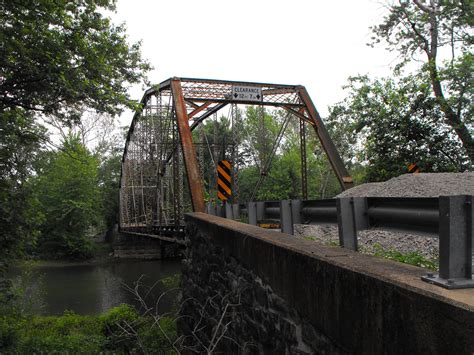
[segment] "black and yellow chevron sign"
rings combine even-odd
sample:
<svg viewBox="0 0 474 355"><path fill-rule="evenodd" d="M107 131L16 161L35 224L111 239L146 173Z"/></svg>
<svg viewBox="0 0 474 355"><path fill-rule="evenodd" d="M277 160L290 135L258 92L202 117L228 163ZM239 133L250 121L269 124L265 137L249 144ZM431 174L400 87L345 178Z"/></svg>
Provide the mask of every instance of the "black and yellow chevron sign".
<svg viewBox="0 0 474 355"><path fill-rule="evenodd" d="M409 164L408 167L408 172L411 173L416 173L414 174L420 173L421 170L420 169L414 162L413 164Z"/></svg>
<svg viewBox="0 0 474 355"><path fill-rule="evenodd" d="M226 201L230 198L232 194L231 187L231 163L226 160L222 160L218 162L217 170L218 176L217 184L218 186L218 191L217 195L218 199L222 201Z"/></svg>

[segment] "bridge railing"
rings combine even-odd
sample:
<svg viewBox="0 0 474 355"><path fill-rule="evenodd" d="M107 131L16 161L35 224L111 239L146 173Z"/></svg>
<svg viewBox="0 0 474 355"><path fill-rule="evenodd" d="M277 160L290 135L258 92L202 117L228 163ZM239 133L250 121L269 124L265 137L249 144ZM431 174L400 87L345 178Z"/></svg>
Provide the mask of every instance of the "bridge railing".
<svg viewBox="0 0 474 355"><path fill-rule="evenodd" d="M442 196L438 198L409 198L353 197L318 200L291 200L250 202L246 205L228 204L221 206L207 204L207 213L237 220L241 219L242 212L246 213L249 224L264 226L268 228L279 228L283 233L294 234L294 224L331 224L338 227L340 247L358 251L358 231L376 229L398 230L415 233L428 233L439 237L439 275L427 274L422 280L447 288L461 288L474 287L474 281L472 277L472 249L474 234L474 195L462 195L458 196Z"/></svg>

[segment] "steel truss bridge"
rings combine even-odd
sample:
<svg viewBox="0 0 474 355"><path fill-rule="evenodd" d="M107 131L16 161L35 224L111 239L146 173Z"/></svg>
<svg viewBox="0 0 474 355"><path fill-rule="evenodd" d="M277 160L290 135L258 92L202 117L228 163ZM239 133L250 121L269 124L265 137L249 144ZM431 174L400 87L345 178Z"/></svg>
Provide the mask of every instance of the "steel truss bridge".
<svg viewBox="0 0 474 355"><path fill-rule="evenodd" d="M141 101L142 109L135 113L127 137L122 162L120 186L120 229L124 232L152 235L165 240L171 240L184 231L184 213L188 211L205 212L205 190L203 186L204 170L202 155L205 136L198 134L204 120L214 116L226 106L230 107L231 117L230 121L232 133L236 132L238 120L245 119L236 114L237 106L250 105L261 107L268 106L284 111L286 116L275 143L276 147L280 142L282 133L288 121L293 119L299 121L300 133L302 192L301 197L307 199L306 142L307 131L314 131L343 190L350 187L354 184L305 87L298 85L285 85L173 77L146 91ZM271 160L271 153L266 162L261 161L259 184L265 176ZM234 140L230 160L237 162L239 151ZM238 187L238 166L233 167L233 183ZM239 203L237 194L232 202Z"/></svg>

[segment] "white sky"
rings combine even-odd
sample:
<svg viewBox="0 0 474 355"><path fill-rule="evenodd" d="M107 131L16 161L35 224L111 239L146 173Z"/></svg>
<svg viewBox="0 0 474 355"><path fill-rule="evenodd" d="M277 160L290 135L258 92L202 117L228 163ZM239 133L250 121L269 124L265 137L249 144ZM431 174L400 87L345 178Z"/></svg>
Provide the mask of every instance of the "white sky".
<svg viewBox="0 0 474 355"><path fill-rule="evenodd" d="M341 87L346 83L349 76L368 73L372 76L388 76L396 56L380 47L374 48L366 46L371 36L369 26L380 23L386 11L378 0L252 0L227 1L223 0L118 0L117 12L111 16L116 23L126 22L130 41L142 40L142 54L156 68L148 75L153 85L174 76L276 83L281 84L300 84L306 86L316 106L324 118L328 112L327 107L342 100L345 95ZM133 99L140 100L144 91L138 86L130 90ZM132 115L129 111L121 116L121 124L131 123Z"/></svg>

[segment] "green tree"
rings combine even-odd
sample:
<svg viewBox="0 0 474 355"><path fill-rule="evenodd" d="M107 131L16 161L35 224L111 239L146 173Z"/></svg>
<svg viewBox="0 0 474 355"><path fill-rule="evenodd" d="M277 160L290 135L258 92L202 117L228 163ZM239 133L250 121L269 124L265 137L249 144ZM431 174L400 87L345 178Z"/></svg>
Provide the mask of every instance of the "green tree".
<svg viewBox="0 0 474 355"><path fill-rule="evenodd" d="M44 129L35 123L31 116L18 114L14 112L6 112L0 116L0 230L0 260L5 261L16 255L18 250L22 250L29 241L34 239L35 226L39 216L35 215L32 206L28 206L27 200L33 202L30 198L30 190L25 185L25 181L33 169L33 164L41 147L37 137L44 135Z"/></svg>
<svg viewBox="0 0 474 355"><path fill-rule="evenodd" d="M124 25L116 26L107 18L102 15L103 10L114 10L115 0L94 0L64 1L34 0L27 1L5 0L2 5L3 14L0 36L1 43L0 68L0 104L3 111L18 108L60 118L65 122L80 119L83 107L91 108L98 112L119 113L124 105L132 108L137 105L129 98L127 91L129 85L144 80L146 71L150 69L150 65L140 57L140 44L128 45Z"/></svg>
<svg viewBox="0 0 474 355"><path fill-rule="evenodd" d="M114 10L115 0L89 0L69 1L31 0L27 1L5 0L1 4L2 14L0 21L0 107L0 206L1 212L0 257L13 254L32 235L35 216L27 202L34 203L35 199L29 198L25 183L32 170L31 165L42 148L42 142L47 139L44 128L38 123L38 118L67 125L78 123L85 107L97 112L113 114L119 113L125 106L133 108L137 105L128 97L127 90L130 85L144 81L146 73L150 68L150 64L140 57L140 43L128 44L124 25L116 26L103 14L107 10Z"/></svg>
<svg viewBox="0 0 474 355"><path fill-rule="evenodd" d="M423 74L372 80L365 76L351 77L346 88L350 93L345 100L331 108L329 120L333 125L337 124L347 137L343 139L349 142L356 142L355 159L367 165L363 180L370 181L383 181L407 171L407 163L417 163L423 172L464 171L469 167L469 159L463 152L460 140L452 134L451 128L444 122L444 116L435 98L431 95L429 79Z"/></svg>
<svg viewBox="0 0 474 355"><path fill-rule="evenodd" d="M102 216L108 232L113 229L114 225L118 223L119 207L119 190L120 184L121 162L122 156L121 151L115 151L104 159L101 163L98 169L98 187L100 191L101 201L100 205L102 208Z"/></svg>
<svg viewBox="0 0 474 355"><path fill-rule="evenodd" d="M32 179L33 190L39 203L38 207L44 217L44 221L40 226L41 235L38 242L40 251L48 255L78 257L89 257L91 250L91 234L102 228L101 200L97 174L99 165L98 160L82 145L78 136L70 136L63 144L61 150L49 154L38 176Z"/></svg>
<svg viewBox="0 0 474 355"><path fill-rule="evenodd" d="M387 44L389 50L399 52L401 60L399 69L405 64L424 57L424 69L428 74L432 93L445 121L458 136L472 164L474 160L474 143L472 135L473 126L472 115L473 84L472 69L473 60L472 49L474 42L473 32L474 16L474 2L462 0L454 1L435 0L425 1L416 0L408 1L400 1L396 4L388 6L390 12L379 25L372 27L374 35L372 44L383 42ZM443 51L450 54L452 59L440 64L440 57Z"/></svg>
<svg viewBox="0 0 474 355"><path fill-rule="evenodd" d="M276 148L275 155L256 196L257 200L301 199L302 193L300 134L300 123L298 117L290 117L280 143ZM261 161L266 162L275 143L279 132L288 114L285 110L273 110L265 113L265 119L262 123L262 117L259 111L254 109L246 111L246 118L243 122L244 127L241 131L246 133L244 140L244 151L248 152L246 164L241 173L240 183L241 199L245 201L249 201L261 174L259 157L263 157ZM340 191L339 185L330 165L313 129L307 125L306 130L307 170L308 194L310 198L324 198L333 196ZM331 128L333 132L338 132L338 124ZM338 137L343 135L338 133ZM262 130L263 125L266 129Z"/></svg>

